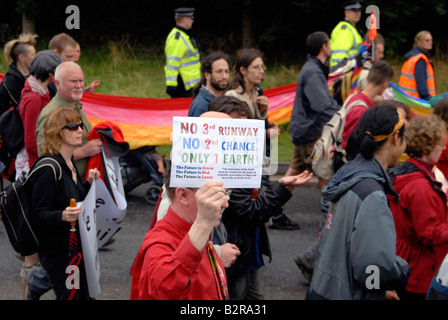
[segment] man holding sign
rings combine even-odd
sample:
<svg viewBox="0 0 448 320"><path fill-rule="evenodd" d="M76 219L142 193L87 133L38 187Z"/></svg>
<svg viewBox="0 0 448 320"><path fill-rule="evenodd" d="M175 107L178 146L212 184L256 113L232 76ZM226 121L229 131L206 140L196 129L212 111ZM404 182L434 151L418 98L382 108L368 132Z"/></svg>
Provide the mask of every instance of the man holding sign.
<svg viewBox="0 0 448 320"><path fill-rule="evenodd" d="M227 282L222 262L214 250L209 240L212 229L219 224L222 210L228 206L229 197L223 183L218 181L208 182L198 189L193 189L184 187L170 188L170 166L165 175L165 180L171 204L165 217L161 220L148 232L135 260L131 291L131 299L196 300L209 300L228 299Z"/></svg>

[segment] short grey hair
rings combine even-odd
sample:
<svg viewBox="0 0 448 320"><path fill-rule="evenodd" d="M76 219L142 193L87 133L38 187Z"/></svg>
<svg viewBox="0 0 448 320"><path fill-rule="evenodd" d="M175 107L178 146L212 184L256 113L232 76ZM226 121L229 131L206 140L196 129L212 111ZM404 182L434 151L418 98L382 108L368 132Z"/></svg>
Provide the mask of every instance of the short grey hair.
<svg viewBox="0 0 448 320"><path fill-rule="evenodd" d="M75 65L79 67L81 69L80 65L75 62L71 61L67 61L58 65L57 69L56 67L54 78L58 81L61 81L64 75L66 70L66 66L70 65Z"/></svg>

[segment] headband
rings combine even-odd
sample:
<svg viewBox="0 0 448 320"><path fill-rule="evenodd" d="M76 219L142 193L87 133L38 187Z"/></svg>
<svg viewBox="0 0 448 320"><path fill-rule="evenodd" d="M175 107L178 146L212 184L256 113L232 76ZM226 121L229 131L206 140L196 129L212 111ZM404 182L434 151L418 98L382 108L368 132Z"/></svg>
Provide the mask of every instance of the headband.
<svg viewBox="0 0 448 320"><path fill-rule="evenodd" d="M393 131L389 134L383 135L373 136L375 142L378 142L384 140L388 138L394 134L404 125L404 121L402 116L400 112L397 111L399 118L398 122L395 125Z"/></svg>

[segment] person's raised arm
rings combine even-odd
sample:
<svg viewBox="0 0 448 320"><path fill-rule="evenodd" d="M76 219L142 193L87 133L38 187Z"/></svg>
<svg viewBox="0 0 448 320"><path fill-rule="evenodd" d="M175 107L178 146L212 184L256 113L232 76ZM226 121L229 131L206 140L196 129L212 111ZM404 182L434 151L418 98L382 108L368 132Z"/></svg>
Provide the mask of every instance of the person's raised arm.
<svg viewBox="0 0 448 320"><path fill-rule="evenodd" d="M212 181L214 182L209 182L202 186L196 193L197 209L197 215L196 219L192 225L188 234L191 242L196 249L202 251L210 237L211 232L213 228L219 220L222 212L222 209L228 207L228 203L229 197L226 192L226 189L222 187L223 183L219 181Z"/></svg>

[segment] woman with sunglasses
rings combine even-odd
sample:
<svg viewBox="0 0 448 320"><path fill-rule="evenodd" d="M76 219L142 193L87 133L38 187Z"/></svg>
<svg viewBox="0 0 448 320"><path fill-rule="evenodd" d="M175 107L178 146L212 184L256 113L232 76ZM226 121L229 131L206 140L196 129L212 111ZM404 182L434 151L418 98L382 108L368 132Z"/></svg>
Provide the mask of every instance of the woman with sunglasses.
<svg viewBox="0 0 448 320"><path fill-rule="evenodd" d="M402 117L393 106L377 106L366 111L350 137L349 144L353 142L359 146L359 153L354 159L340 168L329 182L322 189L322 209L326 214L326 218L320 230L313 273L309 290L307 294L307 299L354 300L383 299L399 299L395 291L406 284L409 268L408 264L396 254L396 237L394 221L386 195L399 196L395 193L386 169L395 167L406 146L404 135L404 122Z"/></svg>
<svg viewBox="0 0 448 320"><path fill-rule="evenodd" d="M74 198L78 202L83 201L94 179L98 179L100 175L98 169L90 169L87 181L81 178L73 160L73 151L82 144L83 132L83 123L80 115L76 110L63 107L52 111L45 120L44 129L44 138L42 146L42 155L36 162L45 156L57 161L62 169L62 179L55 181L52 167L42 168L30 177L32 188L31 192L32 220L36 231L40 246L38 250L39 259L49 278L57 299L68 299L69 291L66 285L67 277L66 268L70 265L69 258L69 248L71 223L75 223L75 229L79 230L77 221L82 207L70 207L70 200ZM81 258L81 263L78 267L80 272L80 287L77 291L79 299L89 299L83 262ZM77 250L82 253L82 244L77 231Z"/></svg>

